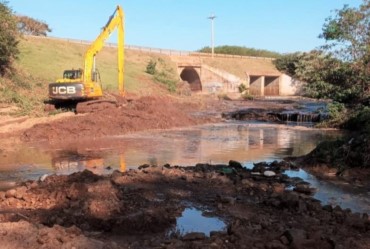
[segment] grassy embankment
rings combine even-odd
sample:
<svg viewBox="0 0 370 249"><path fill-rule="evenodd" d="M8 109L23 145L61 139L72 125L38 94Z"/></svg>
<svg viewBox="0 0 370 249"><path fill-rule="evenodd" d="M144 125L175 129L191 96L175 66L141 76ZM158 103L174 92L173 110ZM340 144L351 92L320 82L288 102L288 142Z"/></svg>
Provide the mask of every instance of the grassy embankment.
<svg viewBox="0 0 370 249"><path fill-rule="evenodd" d="M3 82L4 88L0 93L1 98L3 103L16 104L19 108L17 115L27 114L36 115L42 115L43 101L47 99L47 94L48 84L54 81L62 76L63 70L83 67L83 57L88 45L75 43L59 40L45 38L25 37L20 42L19 46L20 52L19 58L14 65L18 72L11 79ZM140 95L157 94L161 95L167 92L166 87L154 82L153 77L145 72L149 60L161 58L169 67L175 69L175 65L168 56L156 54L145 53L129 50L125 50L125 90L129 93ZM97 56L96 60L98 69L101 75L103 89L107 92L115 92L118 90L117 79L117 59L116 48L109 47L105 47Z"/></svg>
<svg viewBox="0 0 370 249"><path fill-rule="evenodd" d="M47 99L47 94L48 84L54 81L62 76L63 70L83 67L83 56L89 45L53 39L32 37L26 36L20 42L19 47L20 51L19 60L14 64L18 71L11 79L0 83L1 87L0 92L1 103L5 103L16 104L19 108L17 115L27 114L36 115L44 115L43 111L43 101ZM138 95L146 95L151 94L158 95L169 94L168 90L174 81L180 81L179 77L176 72L176 65L169 56L152 53L141 52L132 50L125 50L125 89L127 93L132 93ZM235 75L241 78L245 78L246 72L250 73L265 74L280 74L270 60L246 58L217 58L203 57L202 62L212 67L218 68ZM117 59L116 48L108 47L104 47L97 56L96 60L105 92L115 92L118 90L117 81ZM151 75L146 72L149 61L157 62L157 74Z"/></svg>

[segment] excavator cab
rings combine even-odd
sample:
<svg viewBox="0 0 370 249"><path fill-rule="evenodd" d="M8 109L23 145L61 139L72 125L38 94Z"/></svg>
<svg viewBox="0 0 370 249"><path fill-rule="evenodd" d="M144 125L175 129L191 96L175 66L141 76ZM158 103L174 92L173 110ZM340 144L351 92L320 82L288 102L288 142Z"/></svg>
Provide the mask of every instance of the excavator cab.
<svg viewBox="0 0 370 249"><path fill-rule="evenodd" d="M77 70L73 70L73 69L71 70L65 70L63 73L63 79L67 80L68 79L75 80L73 79L78 79L82 80L82 78L83 74L81 69Z"/></svg>

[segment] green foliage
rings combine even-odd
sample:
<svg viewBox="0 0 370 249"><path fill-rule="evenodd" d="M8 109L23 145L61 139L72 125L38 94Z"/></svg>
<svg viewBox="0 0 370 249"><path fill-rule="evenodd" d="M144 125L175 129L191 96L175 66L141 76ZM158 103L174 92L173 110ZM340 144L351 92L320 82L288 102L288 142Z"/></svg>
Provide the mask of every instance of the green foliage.
<svg viewBox="0 0 370 249"><path fill-rule="evenodd" d="M340 146L342 146L344 142L344 140L340 139L333 141L325 141L320 143L309 155L311 157L315 158L318 162L327 164L329 166L335 166L334 162L336 158L340 158L341 156L340 152L339 151Z"/></svg>
<svg viewBox="0 0 370 249"><path fill-rule="evenodd" d="M146 68L146 72L149 74L153 75L153 77L155 81L165 85L167 87L168 91L172 93L176 92L177 88L178 78L177 80L177 75L173 68L172 68L168 65L166 63L163 59L159 58L155 59L157 60L151 59L149 62Z"/></svg>
<svg viewBox="0 0 370 249"><path fill-rule="evenodd" d="M343 111L347 110L346 109L344 104L343 103L335 102L331 102L333 103L329 103L327 107L328 107L328 110L330 118L336 118L334 119L340 118L342 117Z"/></svg>
<svg viewBox="0 0 370 249"><path fill-rule="evenodd" d="M369 16L370 7L369 0L364 0L362 5L358 8L351 8L346 5L341 9L335 11L335 16L327 18L325 23L323 26L323 31L320 37L326 40L328 48L334 48L338 54L343 58L352 61L357 61L364 57L368 52L370 37L369 29L370 21L370 14Z"/></svg>
<svg viewBox="0 0 370 249"><path fill-rule="evenodd" d="M312 51L308 53L295 53L282 56L274 61L275 64L278 69L299 80L306 82L303 89L305 96L315 98L333 99L333 100L344 103L351 103L356 102L362 97L361 77L361 73L353 67L351 63L343 61L321 51Z"/></svg>
<svg viewBox="0 0 370 249"><path fill-rule="evenodd" d="M273 62L278 70L283 72L290 76L294 77L296 74L297 67L299 66L300 58L301 60L303 54L301 53L293 53L289 54L279 56L276 60L273 61Z"/></svg>
<svg viewBox="0 0 370 249"><path fill-rule="evenodd" d="M146 67L146 73L153 75L155 75L157 71L156 72L156 68L157 62L152 59L148 62L148 63Z"/></svg>
<svg viewBox="0 0 370 249"><path fill-rule="evenodd" d="M239 85L238 88L239 93L243 93L244 92L248 89L245 84L243 84L243 83Z"/></svg>
<svg viewBox="0 0 370 249"><path fill-rule="evenodd" d="M243 93L241 97L245 100L253 100L254 98L254 96L249 94L250 93L246 92L244 94Z"/></svg>
<svg viewBox="0 0 370 249"><path fill-rule="evenodd" d="M348 129L356 131L370 135L370 107L365 107L361 106L355 113L343 126Z"/></svg>
<svg viewBox="0 0 370 249"><path fill-rule="evenodd" d="M266 50L255 49L253 48L249 48L242 46L231 46L223 45L225 46L220 46L214 47L214 52L220 54L238 55L243 56L267 57L275 58L281 55L279 53ZM205 47L197 51L200 52L207 53L211 53L211 48L209 47Z"/></svg>
<svg viewBox="0 0 370 249"><path fill-rule="evenodd" d="M17 47L18 43L18 32L15 19L10 8L6 4L6 2L0 2L0 61L0 75L4 76L5 73L11 71L12 63L16 58L19 52Z"/></svg>
<svg viewBox="0 0 370 249"><path fill-rule="evenodd" d="M353 104L361 101L369 96L370 86L370 14L370 0L364 0L362 5L358 8L351 8L344 6L341 10L337 10L334 16L327 19L323 26L323 33L319 36L325 39L326 45L322 47L322 51L312 51L308 53L295 53L282 56L276 59L274 63L278 69L297 79L307 83L304 90L306 96L317 98L329 98L339 102Z"/></svg>

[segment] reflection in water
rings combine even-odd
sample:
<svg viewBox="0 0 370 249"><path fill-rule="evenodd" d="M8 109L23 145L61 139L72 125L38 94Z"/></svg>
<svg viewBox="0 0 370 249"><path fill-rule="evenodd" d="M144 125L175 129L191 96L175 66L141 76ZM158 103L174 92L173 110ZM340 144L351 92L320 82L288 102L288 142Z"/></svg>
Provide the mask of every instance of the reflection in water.
<svg viewBox="0 0 370 249"><path fill-rule="evenodd" d="M206 236L210 236L210 231L222 231L226 229L226 225L223 221L218 218L212 217L207 217L203 216L201 211L194 208L186 208L183 212L181 217L177 218L176 223L176 227L168 233L179 233L181 236L191 232L203 232Z"/></svg>
<svg viewBox="0 0 370 249"><path fill-rule="evenodd" d="M338 138L342 134L334 131L323 131L311 129L299 129L292 127L263 124L243 123L237 122L195 127L187 129L181 129L143 133L118 137L113 137L96 140L79 141L74 143L57 145L45 144L38 144L32 147L26 145L11 151L0 150L0 190L14 186L17 182L29 179L37 179L44 174L68 174L86 169L98 174L108 174L115 170L125 170L135 168L143 164L149 164L162 165L168 163L172 165L194 165L198 163L228 163L230 159L240 161L245 167L250 167L254 162L279 160L287 156L299 156L310 152L321 141ZM330 183L319 181L303 171L298 171L299 176L310 182L320 190L314 196L325 203L338 204L356 210L369 212L369 193L357 193L351 188L346 189ZM289 173L294 176L295 172Z"/></svg>
<svg viewBox="0 0 370 249"><path fill-rule="evenodd" d="M363 213L364 212L370 213L370 193L365 190L353 188L353 186L349 186L348 184L342 185L338 183L334 183L326 181L322 181L318 179L314 176L302 170L297 171L287 171L285 172L288 176L293 177L300 177L305 181L310 183L314 187L318 189L318 190L313 197L321 201L323 205L328 204L334 206L338 205L344 208L349 208L354 211Z"/></svg>
<svg viewBox="0 0 370 249"><path fill-rule="evenodd" d="M125 170L138 167L143 164L149 164L162 165L168 163L172 165L193 165L197 163L228 163L230 159L239 161L246 165L259 161L269 161L278 160L287 156L297 156L308 153L321 141L338 137L341 133L306 129L304 130L295 129L291 127L261 124L229 123L223 124L202 126L184 129L143 133L118 137L113 137L90 141L80 141L68 144L50 145L37 144L33 147L24 146L15 151L7 151L0 159L0 177L4 179L11 175L22 175L21 179L36 177L46 173L67 174L85 169L89 169L98 174L111 173L111 169Z"/></svg>

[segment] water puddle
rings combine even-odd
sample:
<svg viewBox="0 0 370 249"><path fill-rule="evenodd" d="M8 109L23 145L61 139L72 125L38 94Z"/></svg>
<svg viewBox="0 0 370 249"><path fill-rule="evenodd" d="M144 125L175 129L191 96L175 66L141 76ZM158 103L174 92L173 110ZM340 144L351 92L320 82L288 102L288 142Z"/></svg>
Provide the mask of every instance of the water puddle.
<svg viewBox="0 0 370 249"><path fill-rule="evenodd" d="M290 177L298 177L307 182L311 184L311 186L319 190L312 196L320 201L324 205L328 204L333 206L339 205L342 209L349 208L354 212L365 213L370 213L370 193L368 190L354 187L344 183L338 182L323 181L318 179L314 176L310 174L303 170L296 171L288 170L284 172Z"/></svg>
<svg viewBox="0 0 370 249"><path fill-rule="evenodd" d="M188 233L195 232L203 232L206 236L210 236L210 231L223 231L226 229L226 225L223 221L216 217L207 217L203 216L202 211L194 208L186 208L183 212L181 217L177 218L176 227L172 229L169 233L170 235L174 233L178 234L178 235L182 236Z"/></svg>

